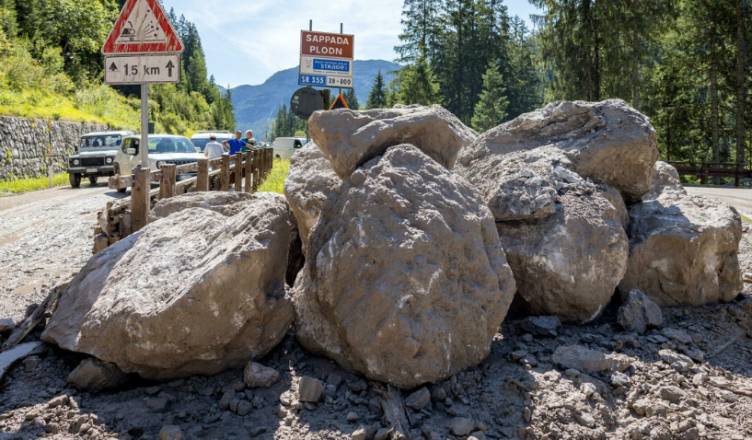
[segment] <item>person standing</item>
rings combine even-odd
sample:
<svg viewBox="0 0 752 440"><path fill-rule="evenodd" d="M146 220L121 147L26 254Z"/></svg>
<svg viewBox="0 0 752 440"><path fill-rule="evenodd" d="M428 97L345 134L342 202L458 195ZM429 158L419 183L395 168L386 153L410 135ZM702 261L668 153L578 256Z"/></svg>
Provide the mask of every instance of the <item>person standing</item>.
<svg viewBox="0 0 752 440"><path fill-rule="evenodd" d="M253 134L252 130L247 130L246 133L246 137L242 139L241 140L241 141L246 143L246 146L243 147L242 152L245 153L249 151L250 150L257 150L255 139L253 139Z"/></svg>
<svg viewBox="0 0 752 440"><path fill-rule="evenodd" d="M242 136L242 131L236 131L235 139L231 139L227 141L222 141L222 146L228 151L231 156L235 155L235 154L243 151L243 149L247 144L241 140Z"/></svg>
<svg viewBox="0 0 752 440"><path fill-rule="evenodd" d="M221 158L224 151L224 146L217 141L217 136L210 136L210 142L206 145L204 154L209 160Z"/></svg>

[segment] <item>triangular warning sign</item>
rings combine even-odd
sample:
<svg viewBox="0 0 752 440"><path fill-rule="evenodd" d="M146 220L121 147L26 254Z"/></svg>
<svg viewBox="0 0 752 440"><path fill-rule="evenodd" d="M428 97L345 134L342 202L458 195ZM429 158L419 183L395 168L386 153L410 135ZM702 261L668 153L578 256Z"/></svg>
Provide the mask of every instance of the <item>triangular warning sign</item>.
<svg viewBox="0 0 752 440"><path fill-rule="evenodd" d="M349 109L349 107L346 102L343 96L344 95L339 94L335 100L335 101L331 107L330 110L341 109Z"/></svg>
<svg viewBox="0 0 752 440"><path fill-rule="evenodd" d="M103 55L127 54L182 53L184 49L183 44L174 29L158 0L128 0L124 6L119 17L107 39L102 51Z"/></svg>

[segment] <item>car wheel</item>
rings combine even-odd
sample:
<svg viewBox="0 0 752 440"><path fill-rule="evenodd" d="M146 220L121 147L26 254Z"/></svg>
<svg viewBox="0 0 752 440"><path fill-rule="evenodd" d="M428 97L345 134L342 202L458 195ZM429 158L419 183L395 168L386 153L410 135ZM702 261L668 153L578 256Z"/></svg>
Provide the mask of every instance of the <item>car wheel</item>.
<svg viewBox="0 0 752 440"><path fill-rule="evenodd" d="M97 183L98 177L96 176L89 176L89 179L88 177L91 186L95 186Z"/></svg>
<svg viewBox="0 0 752 440"><path fill-rule="evenodd" d="M81 174L72 173L74 174L69 174L69 181L72 187L75 188L79 188L81 183Z"/></svg>

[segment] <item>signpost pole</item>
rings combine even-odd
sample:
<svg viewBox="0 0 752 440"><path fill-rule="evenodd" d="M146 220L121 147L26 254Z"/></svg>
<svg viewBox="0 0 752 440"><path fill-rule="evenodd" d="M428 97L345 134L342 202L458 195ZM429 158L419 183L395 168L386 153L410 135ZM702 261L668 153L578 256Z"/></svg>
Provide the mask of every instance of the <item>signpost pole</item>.
<svg viewBox="0 0 752 440"><path fill-rule="evenodd" d="M340 34L343 34L343 23L340 23ZM341 95L341 90L343 89L339 88L338 89L338 95Z"/></svg>
<svg viewBox="0 0 752 440"><path fill-rule="evenodd" d="M52 146L52 135L51 118L48 117L48 133L49 139L48 158L49 166L48 164L49 187L51 190L53 187L53 169Z"/></svg>
<svg viewBox="0 0 752 440"><path fill-rule="evenodd" d="M149 169L148 154L148 136L149 132L148 115L148 84L141 84L141 139L140 146L141 168L147 170Z"/></svg>

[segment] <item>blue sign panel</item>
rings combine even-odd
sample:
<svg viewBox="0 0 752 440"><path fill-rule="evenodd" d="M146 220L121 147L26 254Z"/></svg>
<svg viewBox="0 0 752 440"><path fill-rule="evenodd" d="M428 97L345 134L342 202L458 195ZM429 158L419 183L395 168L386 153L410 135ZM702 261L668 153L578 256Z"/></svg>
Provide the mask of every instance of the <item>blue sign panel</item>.
<svg viewBox="0 0 752 440"><path fill-rule="evenodd" d="M320 75L300 75L300 79L299 84L304 85L314 85L325 86L327 81L326 80L326 76Z"/></svg>
<svg viewBox="0 0 752 440"><path fill-rule="evenodd" d="M321 59L313 59L313 68L316 70L322 70L338 72L350 72L350 62L348 61L331 60Z"/></svg>

